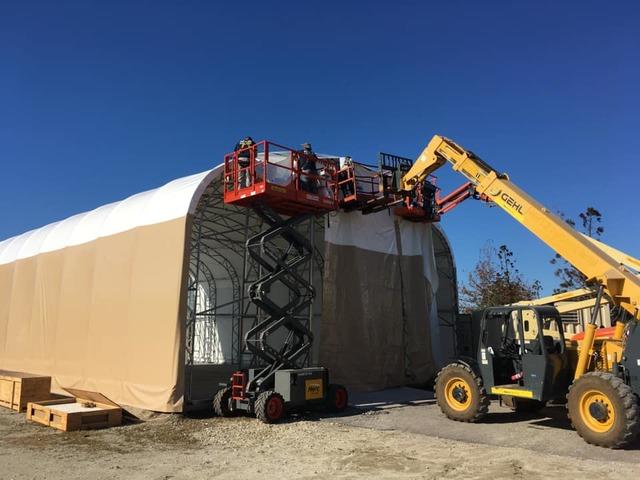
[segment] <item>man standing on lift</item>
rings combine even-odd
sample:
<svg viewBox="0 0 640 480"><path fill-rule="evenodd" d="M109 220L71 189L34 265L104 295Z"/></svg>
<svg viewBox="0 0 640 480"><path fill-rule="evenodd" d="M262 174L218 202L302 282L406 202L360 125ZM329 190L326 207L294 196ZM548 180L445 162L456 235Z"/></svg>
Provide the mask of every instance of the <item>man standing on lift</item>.
<svg viewBox="0 0 640 480"><path fill-rule="evenodd" d="M237 153L239 171L238 184L238 188L244 188L249 187L252 183L251 175L249 169L251 158L251 151L255 153L255 149L251 149L256 145L251 136L247 136L238 142L233 150Z"/></svg>
<svg viewBox="0 0 640 480"><path fill-rule="evenodd" d="M299 166L301 175L300 176L300 183L302 190L316 194L318 193L317 177L318 173L316 163L317 155L312 151L312 147L310 143L305 143L302 145L303 150L300 156Z"/></svg>

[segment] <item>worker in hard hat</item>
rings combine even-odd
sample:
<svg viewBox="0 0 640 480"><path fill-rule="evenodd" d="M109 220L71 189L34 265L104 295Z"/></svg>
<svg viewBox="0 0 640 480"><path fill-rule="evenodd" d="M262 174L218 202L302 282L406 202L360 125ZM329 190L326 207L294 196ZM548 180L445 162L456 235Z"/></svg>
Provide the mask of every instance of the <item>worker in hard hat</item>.
<svg viewBox="0 0 640 480"><path fill-rule="evenodd" d="M318 193L317 182L317 176L318 174L316 162L317 158L316 154L312 151L312 147L310 143L304 143L302 146L303 149L300 156L299 167L301 175L300 178L301 189L311 193Z"/></svg>
<svg viewBox="0 0 640 480"><path fill-rule="evenodd" d="M435 218L437 214L436 196L437 188L430 180L424 180L422 187L422 206L426 213L428 218Z"/></svg>
<svg viewBox="0 0 640 480"><path fill-rule="evenodd" d="M349 173L350 172L353 174L354 165L351 157L347 156L344 161L344 165L343 168L339 170L337 179L340 186L340 190L342 194L343 199L351 198L356 192L356 186L355 177L350 178Z"/></svg>
<svg viewBox="0 0 640 480"><path fill-rule="evenodd" d="M255 158L255 146L256 144L250 136L246 136L236 144L234 151L237 152L238 166L238 188L245 188L250 186L252 182L251 174L250 170L251 154L253 152Z"/></svg>

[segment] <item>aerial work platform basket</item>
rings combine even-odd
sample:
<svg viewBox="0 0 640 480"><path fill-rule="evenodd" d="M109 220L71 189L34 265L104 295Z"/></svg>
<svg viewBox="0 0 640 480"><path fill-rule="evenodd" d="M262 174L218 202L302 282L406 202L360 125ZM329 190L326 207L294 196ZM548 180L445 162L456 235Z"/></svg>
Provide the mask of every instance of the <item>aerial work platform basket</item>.
<svg viewBox="0 0 640 480"><path fill-rule="evenodd" d="M425 181L425 186L413 192L403 192L401 184L402 178L411 168L413 160L382 152L378 154L378 167L376 171L370 166L351 161L346 162L338 174L338 182L340 197L340 205L345 211L357 210L365 214L373 213L393 208L395 214L411 221L426 222L436 222L440 219L435 201L439 196L439 190L436 185L436 178L430 175ZM430 195L424 195L428 191Z"/></svg>
<svg viewBox="0 0 640 480"><path fill-rule="evenodd" d="M327 158L292 149L267 141L261 141L249 147L239 149L226 155L224 159L224 203L249 207L257 201L266 204L277 213L289 216L304 214L321 214L338 209L337 182L337 173L340 161L336 158Z"/></svg>
<svg viewBox="0 0 640 480"><path fill-rule="evenodd" d="M443 197L435 176L429 175L411 190L403 190L402 179L411 168L413 160L406 158L381 152L378 156L378 169L348 159L338 173L339 206L346 211L360 211L364 214L375 213L384 210L393 209L394 214L407 220L415 222L433 223L441 221L441 216L454 208L466 199L474 196L472 185L468 182Z"/></svg>

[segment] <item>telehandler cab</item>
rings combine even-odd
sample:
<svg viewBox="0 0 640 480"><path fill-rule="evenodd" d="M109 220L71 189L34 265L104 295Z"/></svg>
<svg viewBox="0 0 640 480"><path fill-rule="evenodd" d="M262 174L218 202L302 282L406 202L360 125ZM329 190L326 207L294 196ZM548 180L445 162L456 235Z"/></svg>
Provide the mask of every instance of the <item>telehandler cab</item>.
<svg viewBox="0 0 640 480"><path fill-rule="evenodd" d="M555 308L546 306L536 307L514 307L507 306L486 309L482 315L477 359L463 358L440 371L436 381L438 403L447 416L455 420L472 422L487 414L490 395L500 395L504 402L518 411L532 411L541 408L548 401L564 397L570 382L570 363L565 344L560 315Z"/></svg>

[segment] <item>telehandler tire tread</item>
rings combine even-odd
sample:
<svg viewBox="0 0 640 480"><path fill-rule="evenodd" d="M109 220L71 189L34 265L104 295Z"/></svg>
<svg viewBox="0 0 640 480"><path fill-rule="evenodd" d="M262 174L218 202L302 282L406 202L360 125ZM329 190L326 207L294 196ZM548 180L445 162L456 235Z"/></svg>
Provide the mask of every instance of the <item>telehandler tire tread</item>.
<svg viewBox="0 0 640 480"><path fill-rule="evenodd" d="M567 396L567 402L568 416L574 429L588 443L595 445L614 449L625 448L633 442L640 432L640 407L638 403L638 397L633 393L632 389L619 378L610 373L596 371L584 374L570 386ZM603 392L612 403L614 416L610 430L602 432L597 432L583 421L581 411L581 399L590 392Z"/></svg>
<svg viewBox="0 0 640 480"><path fill-rule="evenodd" d="M441 369L438 373L435 382L435 389L436 399L441 410L449 419L462 422L473 423L477 422L487 415L490 403L490 399L484 387L482 378L478 375L466 364L459 362L454 362ZM448 404L445 391L448 382L456 378L460 378L472 389L469 407L463 410L455 410Z"/></svg>

